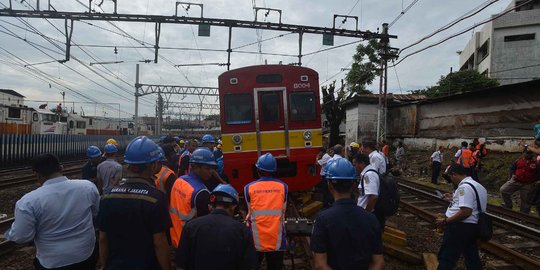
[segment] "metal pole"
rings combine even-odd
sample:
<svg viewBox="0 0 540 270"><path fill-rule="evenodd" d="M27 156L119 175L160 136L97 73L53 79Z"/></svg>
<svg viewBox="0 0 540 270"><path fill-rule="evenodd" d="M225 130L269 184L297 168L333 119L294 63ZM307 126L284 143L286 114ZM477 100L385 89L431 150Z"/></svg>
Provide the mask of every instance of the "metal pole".
<svg viewBox="0 0 540 270"><path fill-rule="evenodd" d="M298 65L301 66L302 66L302 48L303 36L303 32L301 32L303 31L299 32L299 48L298 61Z"/></svg>
<svg viewBox="0 0 540 270"><path fill-rule="evenodd" d="M382 135L382 139L384 140L386 139L388 130L387 129L387 79L388 65L388 61L389 60L385 59L384 64L384 101L383 120L384 118L383 125L384 131Z"/></svg>
<svg viewBox="0 0 540 270"><path fill-rule="evenodd" d="M157 116L157 122L158 120L157 127L158 131L157 132L158 134L156 135L161 135L162 133L163 114L163 99L161 93L158 93L158 97Z"/></svg>
<svg viewBox="0 0 540 270"><path fill-rule="evenodd" d="M138 100L139 94L138 96L139 80L139 64L136 64L136 73L135 92L135 107L134 126L134 133L137 137L138 133L138 120L139 122L138 115Z"/></svg>
<svg viewBox="0 0 540 270"><path fill-rule="evenodd" d="M382 111L381 113L382 105L383 83L383 73L381 69L380 77L379 97L378 102L377 122L377 136L376 140L378 144L381 143L381 139L380 138L382 130L381 129L381 119ZM384 62L381 58L381 68L382 68Z"/></svg>
<svg viewBox="0 0 540 270"><path fill-rule="evenodd" d="M230 63L232 48L231 50L232 33L232 28L230 25L229 29L229 33L228 46L228 51L227 49L228 55L227 66L227 70L230 70L230 67L231 63Z"/></svg>

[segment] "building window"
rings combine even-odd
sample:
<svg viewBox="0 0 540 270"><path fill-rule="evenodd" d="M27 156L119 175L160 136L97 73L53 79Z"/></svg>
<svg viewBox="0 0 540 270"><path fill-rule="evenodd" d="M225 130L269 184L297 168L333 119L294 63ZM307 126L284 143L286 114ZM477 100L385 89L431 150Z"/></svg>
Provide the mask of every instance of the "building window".
<svg viewBox="0 0 540 270"><path fill-rule="evenodd" d="M535 33L530 33L532 34L523 34L519 35L505 36L504 38L504 42L525 41L523 40L534 40L535 38Z"/></svg>
<svg viewBox="0 0 540 270"><path fill-rule="evenodd" d="M13 118L20 119L21 117L21 109L19 108L15 108L9 107L8 110L8 118Z"/></svg>
<svg viewBox="0 0 540 270"><path fill-rule="evenodd" d="M73 121L69 121L69 128L72 129L74 128L74 122Z"/></svg>
<svg viewBox="0 0 540 270"><path fill-rule="evenodd" d="M86 122L82 121L77 121L76 123L76 127L79 129L85 129L86 127Z"/></svg>
<svg viewBox="0 0 540 270"><path fill-rule="evenodd" d="M93 124L93 119L91 118L89 118L89 125L92 126Z"/></svg>
<svg viewBox="0 0 540 270"><path fill-rule="evenodd" d="M226 124L247 124L251 123L252 119L252 105L253 103L251 94L229 94L224 96L225 114L225 120Z"/></svg>
<svg viewBox="0 0 540 270"><path fill-rule="evenodd" d="M484 42L484 44L479 48L478 49L478 57L479 61L477 62L481 62L484 59L489 55L489 39Z"/></svg>

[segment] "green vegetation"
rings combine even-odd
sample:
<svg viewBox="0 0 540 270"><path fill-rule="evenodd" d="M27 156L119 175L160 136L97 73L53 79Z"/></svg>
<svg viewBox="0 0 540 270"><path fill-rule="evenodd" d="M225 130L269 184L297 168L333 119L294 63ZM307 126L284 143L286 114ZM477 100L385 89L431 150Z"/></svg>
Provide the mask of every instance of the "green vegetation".
<svg viewBox="0 0 540 270"><path fill-rule="evenodd" d="M475 70L461 70L463 71L453 72L443 77L442 75L436 86L426 87L428 88L410 91L414 94L422 94L431 97L438 97L445 96L467 92L499 86L498 80L486 77Z"/></svg>

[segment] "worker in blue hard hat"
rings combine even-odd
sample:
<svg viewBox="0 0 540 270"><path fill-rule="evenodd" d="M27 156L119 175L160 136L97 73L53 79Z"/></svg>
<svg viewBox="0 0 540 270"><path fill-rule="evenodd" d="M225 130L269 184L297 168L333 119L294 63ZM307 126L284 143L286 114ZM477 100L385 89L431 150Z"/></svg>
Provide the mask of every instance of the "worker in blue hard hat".
<svg viewBox="0 0 540 270"><path fill-rule="evenodd" d="M331 207L320 212L314 224L310 245L313 255L315 269L384 269L384 261L382 252L381 228L377 219L373 214L358 206L355 200L351 199L351 195L357 184L355 168L347 159L341 158L333 161L327 168L326 177L328 188L335 200Z"/></svg>
<svg viewBox="0 0 540 270"><path fill-rule="evenodd" d="M105 159L103 158L102 157L102 153L100 149L96 146L89 146L86 152L86 155L89 159L82 168L82 179L85 179L90 181L97 185L97 166Z"/></svg>
<svg viewBox="0 0 540 270"><path fill-rule="evenodd" d="M206 184L209 190L213 190L217 185L221 184L225 184L228 182L223 179L217 169L216 171L215 169L214 173L211 178ZM203 147L207 147L212 153L215 153L215 138L210 134L206 134L201 139ZM218 169L223 172L224 164L222 157L221 155L220 158L219 163L219 167ZM216 163L217 165L218 163L218 157L214 156Z"/></svg>
<svg viewBox="0 0 540 270"><path fill-rule="evenodd" d="M159 162L163 156L157 145L150 139L144 136L139 136L130 142L125 151L124 161L128 166L125 182L112 189L110 193L103 196L100 206L98 222L101 266L105 269L156 269L171 270L170 252L166 234L171 225L167 202L166 195L154 187L152 176L159 166Z"/></svg>
<svg viewBox="0 0 540 270"><path fill-rule="evenodd" d="M162 155L156 172L154 176L154 183L157 188L166 194L168 199L170 199L171 190L177 177L174 171L170 169L167 165L169 162L167 158L166 153L162 147L158 147ZM173 147L168 145L164 145L164 146Z"/></svg>
<svg viewBox="0 0 540 270"><path fill-rule="evenodd" d="M286 247L286 236L284 222L287 202L288 186L283 182L272 177L277 170L277 160L269 152L257 158L256 166L260 178L248 184L244 188L244 193L248 209L248 213L246 219L246 223L252 233L258 257L260 262L266 257L267 269L282 269L284 252Z"/></svg>
<svg viewBox="0 0 540 270"><path fill-rule="evenodd" d="M173 226L170 233L172 243L174 247L178 247L179 242L183 227L189 221L197 217L203 216L209 213L209 208L208 208L210 193L205 184L212 176L215 172L216 163L212 152L204 147L195 149L189 160L190 166L190 173L179 177L173 186L171 193L170 203L169 207Z"/></svg>
<svg viewBox="0 0 540 270"><path fill-rule="evenodd" d="M235 210L239 202L239 197L237 192L231 185L225 184L219 184L212 192L210 196L210 201L212 208L212 212L208 215L194 220L186 224L183 229L179 246L175 254L175 262L177 267L181 269L256 269L258 262L254 247L252 236L247 227L233 218Z"/></svg>
<svg viewBox="0 0 540 270"><path fill-rule="evenodd" d="M117 185L122 178L122 173L123 169L121 165L116 160L116 155L119 149L113 144L107 144L104 148L105 157L106 159L98 165L97 170L97 183L98 189L102 194L110 191L113 186Z"/></svg>

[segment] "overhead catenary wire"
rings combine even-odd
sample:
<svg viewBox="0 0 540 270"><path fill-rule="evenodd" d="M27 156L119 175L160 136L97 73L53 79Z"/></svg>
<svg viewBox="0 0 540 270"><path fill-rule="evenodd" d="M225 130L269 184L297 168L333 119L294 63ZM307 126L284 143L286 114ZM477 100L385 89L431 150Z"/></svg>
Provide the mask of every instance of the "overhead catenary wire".
<svg viewBox="0 0 540 270"><path fill-rule="evenodd" d="M403 7L403 1L402 4L402 10L400 14L388 25L388 28L391 28L404 14L416 4L419 0L414 0L413 2L408 5L404 10Z"/></svg>

